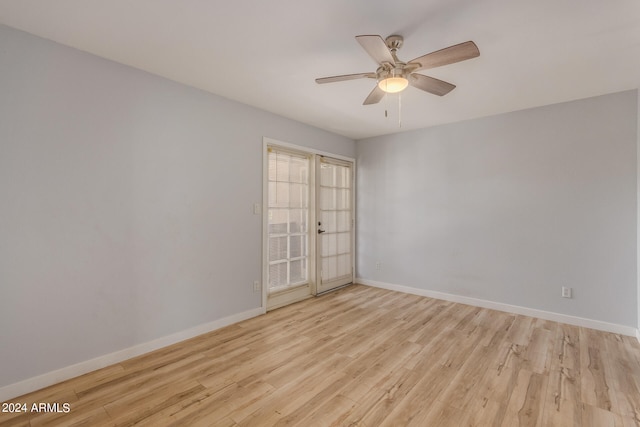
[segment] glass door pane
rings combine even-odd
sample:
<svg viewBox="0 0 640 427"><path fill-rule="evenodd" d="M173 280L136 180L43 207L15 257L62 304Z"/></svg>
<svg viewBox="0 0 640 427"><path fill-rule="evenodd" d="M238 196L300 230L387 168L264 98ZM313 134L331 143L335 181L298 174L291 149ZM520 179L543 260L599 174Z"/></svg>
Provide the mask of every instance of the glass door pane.
<svg viewBox="0 0 640 427"><path fill-rule="evenodd" d="M309 280L308 263L309 185L309 158L303 155L299 155L271 149L268 154L268 254L267 258L269 263L268 273L268 295L289 290L298 286L307 285Z"/></svg>

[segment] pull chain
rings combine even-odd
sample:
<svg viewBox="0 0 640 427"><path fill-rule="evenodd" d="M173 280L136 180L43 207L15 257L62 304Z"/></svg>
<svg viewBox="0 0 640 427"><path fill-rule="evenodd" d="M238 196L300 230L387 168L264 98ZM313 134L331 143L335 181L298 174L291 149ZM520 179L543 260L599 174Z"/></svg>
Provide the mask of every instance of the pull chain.
<svg viewBox="0 0 640 427"><path fill-rule="evenodd" d="M399 93L398 96L398 120L399 128L403 127L402 126L401 115L401 93Z"/></svg>
<svg viewBox="0 0 640 427"><path fill-rule="evenodd" d="M389 101L389 97L388 93L385 93L384 97L385 99L385 118L388 118L388 111Z"/></svg>
<svg viewBox="0 0 640 427"><path fill-rule="evenodd" d="M402 111L401 94L402 93L398 93L398 124L400 129L402 126L402 119L401 115ZM385 94L385 107L384 114L385 118L388 118L389 116L388 112L389 108L389 94Z"/></svg>

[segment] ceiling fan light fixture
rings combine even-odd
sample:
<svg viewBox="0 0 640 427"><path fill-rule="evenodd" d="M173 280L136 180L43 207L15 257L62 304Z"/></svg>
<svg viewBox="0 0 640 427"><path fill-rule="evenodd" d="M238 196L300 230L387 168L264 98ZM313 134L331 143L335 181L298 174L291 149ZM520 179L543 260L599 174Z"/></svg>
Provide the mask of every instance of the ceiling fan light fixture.
<svg viewBox="0 0 640 427"><path fill-rule="evenodd" d="M404 77L388 77L381 80L378 83L379 88L385 92L390 93L395 93L400 92L407 88L408 84L408 80Z"/></svg>
<svg viewBox="0 0 640 427"><path fill-rule="evenodd" d="M418 57L408 62L404 62L398 59L397 52L403 44L403 37L399 35L391 35L385 39L378 35L358 35L356 40L379 66L375 72L342 75L320 78L316 79L316 83L320 84L365 78L376 79L376 85L365 99L362 105L369 105L378 103L384 98L386 93L400 93L410 85L415 88L439 96L444 96L457 86L450 83L418 73L417 71L448 65L478 57L480 53L473 40L450 46Z"/></svg>

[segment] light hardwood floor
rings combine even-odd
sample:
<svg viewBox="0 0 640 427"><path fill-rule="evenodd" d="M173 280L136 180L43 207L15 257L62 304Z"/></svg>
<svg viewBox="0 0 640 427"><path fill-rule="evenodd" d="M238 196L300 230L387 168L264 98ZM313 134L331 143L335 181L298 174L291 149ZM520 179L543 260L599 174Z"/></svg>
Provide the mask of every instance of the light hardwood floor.
<svg viewBox="0 0 640 427"><path fill-rule="evenodd" d="M0 414L0 426L42 425L241 426L297 425L302 426L595 426L640 426L640 346L637 339L538 319L358 285L354 285L321 297L305 301L68 381L11 401L17 402L70 402L70 413L16 415Z"/></svg>

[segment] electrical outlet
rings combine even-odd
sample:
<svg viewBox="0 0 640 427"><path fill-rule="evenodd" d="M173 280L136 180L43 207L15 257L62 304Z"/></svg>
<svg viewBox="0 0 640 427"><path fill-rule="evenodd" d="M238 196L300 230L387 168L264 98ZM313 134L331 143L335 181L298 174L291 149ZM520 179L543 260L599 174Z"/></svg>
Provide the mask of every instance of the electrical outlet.
<svg viewBox="0 0 640 427"><path fill-rule="evenodd" d="M258 203L254 203L253 208L253 214L256 215L260 215L261 213L261 205Z"/></svg>
<svg viewBox="0 0 640 427"><path fill-rule="evenodd" d="M253 282L253 291L255 292L259 292L260 290L260 284L257 280Z"/></svg>
<svg viewBox="0 0 640 427"><path fill-rule="evenodd" d="M381 264L380 262L376 262L375 267L376 270L380 270Z"/></svg>
<svg viewBox="0 0 640 427"><path fill-rule="evenodd" d="M561 296L564 298L571 298L572 296L572 288L563 286L561 292Z"/></svg>

